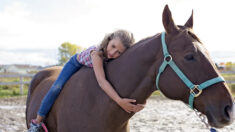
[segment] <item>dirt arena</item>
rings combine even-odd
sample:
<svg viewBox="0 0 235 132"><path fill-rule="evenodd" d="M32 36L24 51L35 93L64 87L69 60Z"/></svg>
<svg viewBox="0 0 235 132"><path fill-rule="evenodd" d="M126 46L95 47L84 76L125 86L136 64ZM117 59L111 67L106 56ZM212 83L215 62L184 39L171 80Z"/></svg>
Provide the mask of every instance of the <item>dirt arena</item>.
<svg viewBox="0 0 235 132"><path fill-rule="evenodd" d="M187 131L194 132L209 132L193 111L184 104L178 101L173 101L159 96L157 97L151 97L148 101L146 107L140 112L136 114L131 118L130 122L131 132L189 132ZM25 117L25 107L26 97L18 97L16 98L0 99L0 132L26 132ZM235 122L229 126L222 129L216 129L220 132L235 132Z"/></svg>

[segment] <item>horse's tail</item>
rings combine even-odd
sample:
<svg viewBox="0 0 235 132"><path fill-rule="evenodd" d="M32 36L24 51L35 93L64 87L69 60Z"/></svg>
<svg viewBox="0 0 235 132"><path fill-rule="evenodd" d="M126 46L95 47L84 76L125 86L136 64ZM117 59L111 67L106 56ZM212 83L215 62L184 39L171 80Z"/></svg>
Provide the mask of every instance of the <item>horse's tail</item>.
<svg viewBox="0 0 235 132"><path fill-rule="evenodd" d="M28 128L27 118L28 114L27 115L28 111L29 103L31 99L31 96L37 86L45 79L51 76L56 72L54 71L59 71L57 70L61 69L61 67L49 67L51 68L47 68L42 70L35 74L31 81L29 86L27 98L26 105L26 123Z"/></svg>

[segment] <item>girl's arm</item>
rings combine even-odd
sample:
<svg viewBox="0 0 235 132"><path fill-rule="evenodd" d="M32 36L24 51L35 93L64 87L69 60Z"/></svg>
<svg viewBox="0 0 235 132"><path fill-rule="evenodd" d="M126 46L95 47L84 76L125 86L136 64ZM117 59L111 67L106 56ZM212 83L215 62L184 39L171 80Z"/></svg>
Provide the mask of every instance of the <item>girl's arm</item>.
<svg viewBox="0 0 235 132"><path fill-rule="evenodd" d="M97 81L100 87L104 90L106 94L110 97L121 107L127 112L129 113L132 112L137 112L143 109L144 107L145 106L140 104L136 105L132 104L131 102L136 102L136 100L132 99L121 98L114 89L108 81L106 80L104 71L103 66L103 60L99 51L92 51L91 53L91 57L95 74Z"/></svg>

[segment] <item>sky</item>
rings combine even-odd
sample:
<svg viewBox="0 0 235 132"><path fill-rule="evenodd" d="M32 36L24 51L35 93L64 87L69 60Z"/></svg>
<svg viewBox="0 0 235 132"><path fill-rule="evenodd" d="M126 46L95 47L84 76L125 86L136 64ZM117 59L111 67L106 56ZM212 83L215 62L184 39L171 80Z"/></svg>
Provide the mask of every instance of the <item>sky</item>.
<svg viewBox="0 0 235 132"><path fill-rule="evenodd" d="M184 25L190 16L193 9L194 12L194 31L204 44L209 51L214 53L219 52L229 52L231 54L235 53L234 33L235 29L235 20L234 15L235 9L233 0L0 0L0 64L26 63L27 64L51 65L57 63L58 47L64 42L69 42L86 48L92 45L99 44L105 34L112 32L117 29L125 29L134 33L136 41L138 41L146 37L154 35L157 33L164 31L162 23L162 13L165 5L168 4L173 16L174 21L178 25Z"/></svg>

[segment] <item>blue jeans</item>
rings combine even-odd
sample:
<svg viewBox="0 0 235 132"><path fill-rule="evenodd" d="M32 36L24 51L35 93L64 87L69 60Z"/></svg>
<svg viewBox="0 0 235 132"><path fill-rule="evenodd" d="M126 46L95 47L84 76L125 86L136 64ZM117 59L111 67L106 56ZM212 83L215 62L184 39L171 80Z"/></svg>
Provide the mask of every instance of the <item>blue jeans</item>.
<svg viewBox="0 0 235 132"><path fill-rule="evenodd" d="M46 95L43 99L41 105L37 114L43 117L47 117L46 116L50 110L56 99L60 93L62 89L65 84L73 74L79 70L83 65L78 62L77 59L77 54L75 54L75 55L71 57L69 61L65 64L57 79L53 84Z"/></svg>

